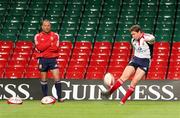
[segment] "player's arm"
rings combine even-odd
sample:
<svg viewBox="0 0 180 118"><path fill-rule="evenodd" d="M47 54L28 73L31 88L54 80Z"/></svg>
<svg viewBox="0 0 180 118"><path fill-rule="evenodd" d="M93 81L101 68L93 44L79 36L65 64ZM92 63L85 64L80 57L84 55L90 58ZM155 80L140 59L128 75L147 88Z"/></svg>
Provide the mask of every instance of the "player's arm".
<svg viewBox="0 0 180 118"><path fill-rule="evenodd" d="M44 51L45 50L51 46L51 42L50 41L44 42L42 43L38 41L38 34L37 34L34 39L36 47L39 51Z"/></svg>
<svg viewBox="0 0 180 118"><path fill-rule="evenodd" d="M149 34L148 34L145 39L146 42L150 44L153 44L155 41L155 37L153 35Z"/></svg>
<svg viewBox="0 0 180 118"><path fill-rule="evenodd" d="M55 37L54 41L51 42L51 47L49 48L53 53L53 51L57 51L59 47L59 35L55 33Z"/></svg>

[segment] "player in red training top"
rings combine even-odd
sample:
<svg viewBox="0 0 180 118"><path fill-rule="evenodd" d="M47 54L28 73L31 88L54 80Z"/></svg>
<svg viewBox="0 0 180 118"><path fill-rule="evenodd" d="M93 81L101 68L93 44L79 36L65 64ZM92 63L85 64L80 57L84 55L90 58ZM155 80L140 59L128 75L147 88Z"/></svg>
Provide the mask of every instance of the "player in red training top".
<svg viewBox="0 0 180 118"><path fill-rule="evenodd" d="M153 35L146 33L142 32L141 27L138 25L133 25L130 29L131 34L132 38L131 42L133 46L134 50L134 56L124 70L121 77L120 77L110 90L103 92L101 94L107 98L117 89L127 80L134 74L134 76L130 84L130 86L125 95L121 100L120 104L124 104L128 98L128 97L132 95L138 82L139 81L143 78L148 71L148 69L150 65L150 60L152 55L153 45L155 38Z"/></svg>
<svg viewBox="0 0 180 118"><path fill-rule="evenodd" d="M57 59L59 54L58 55L59 40L59 36L58 34L51 31L51 24L49 20L43 20L42 23L41 27L43 31L35 35L35 39L34 39L37 52L36 57L38 58L39 64L39 69L41 73L41 85L43 96L47 96L48 94L47 76L47 72L50 70L54 78L55 82L55 87L57 91L58 100L59 102L63 101L61 94L61 85L59 75L59 71L56 59Z"/></svg>

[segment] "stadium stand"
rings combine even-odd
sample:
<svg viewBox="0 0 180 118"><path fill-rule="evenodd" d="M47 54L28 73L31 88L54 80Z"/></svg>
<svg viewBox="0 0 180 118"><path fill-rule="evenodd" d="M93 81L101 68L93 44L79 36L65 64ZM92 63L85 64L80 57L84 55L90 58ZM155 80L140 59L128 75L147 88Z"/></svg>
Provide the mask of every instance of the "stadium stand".
<svg viewBox="0 0 180 118"><path fill-rule="evenodd" d="M151 66L148 72L147 79L165 79L166 77L167 70L168 66L168 62L170 49L169 42L156 42L154 45L155 49L154 47L153 53L154 51L152 60L151 65Z"/></svg>
<svg viewBox="0 0 180 118"><path fill-rule="evenodd" d="M171 79L169 80L174 79L180 79L179 68L180 70L180 42L174 42L172 46L172 49L171 54L169 67L167 79Z"/></svg>
<svg viewBox="0 0 180 118"><path fill-rule="evenodd" d="M0 3L0 78L38 78L40 77L38 69L38 61L34 56L35 53L33 41L34 35L40 31L40 24L43 19L49 19L52 24L52 30L56 32L60 35L60 40L58 64L60 71L60 77L67 79L102 79L107 71L108 72L112 73L116 79L120 77L124 68L133 54L130 42L131 37L128 30L133 24L137 24L141 25L145 32L152 33L155 35L157 41L154 46L154 51L151 66L147 75L147 79L156 80L162 80L167 79L171 80L176 79L180 79L180 75L179 71L180 67L180 34L179 30L180 26L179 20L180 18L179 14L180 10L180 1L176 0L45 0L41 1L37 0L1 0ZM52 75L49 72L48 77L52 79Z"/></svg>

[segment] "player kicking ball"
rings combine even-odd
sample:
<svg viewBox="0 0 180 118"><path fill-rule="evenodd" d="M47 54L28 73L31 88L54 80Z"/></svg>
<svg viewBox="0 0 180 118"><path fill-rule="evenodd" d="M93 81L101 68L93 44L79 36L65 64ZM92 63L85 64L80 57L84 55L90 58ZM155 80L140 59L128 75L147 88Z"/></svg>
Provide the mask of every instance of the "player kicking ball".
<svg viewBox="0 0 180 118"><path fill-rule="evenodd" d="M132 37L131 41L134 51L134 55L124 70L121 76L111 88L107 91L101 93L103 97L109 98L112 93L116 90L127 80L133 75L135 75L134 76L130 84L130 86L126 92L125 96L121 99L120 104L125 104L126 100L132 95L138 82L145 76L148 71L150 64L151 56L152 58L153 45L155 41L155 37L153 35L146 33L142 32L141 27L138 25L134 25L130 28L130 32Z"/></svg>

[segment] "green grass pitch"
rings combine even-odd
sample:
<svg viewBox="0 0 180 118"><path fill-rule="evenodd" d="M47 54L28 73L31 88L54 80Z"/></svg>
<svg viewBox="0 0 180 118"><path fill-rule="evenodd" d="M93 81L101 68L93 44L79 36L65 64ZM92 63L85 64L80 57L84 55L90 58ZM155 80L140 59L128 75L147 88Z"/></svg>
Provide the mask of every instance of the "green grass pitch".
<svg viewBox="0 0 180 118"><path fill-rule="evenodd" d="M120 105L118 101L66 101L63 103L56 103L53 105L42 105L39 100L38 102L37 100L31 101L26 101L21 105L8 105L5 101L1 100L0 103L0 118L180 118L180 101L129 101L124 105Z"/></svg>

